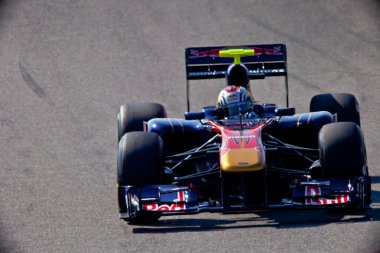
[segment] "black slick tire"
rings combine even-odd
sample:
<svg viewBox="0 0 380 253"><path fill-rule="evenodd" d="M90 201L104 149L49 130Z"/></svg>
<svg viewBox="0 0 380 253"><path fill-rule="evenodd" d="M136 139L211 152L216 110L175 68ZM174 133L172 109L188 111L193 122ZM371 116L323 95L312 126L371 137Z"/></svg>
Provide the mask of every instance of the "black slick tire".
<svg viewBox="0 0 380 253"><path fill-rule="evenodd" d="M137 186L152 185L161 183L162 155L163 143L161 137L155 133L145 132L127 132L121 139L119 143L117 165L117 180L118 186ZM132 217L125 219L127 221L131 223L143 223L157 221L161 217L157 214L151 214L147 215L143 213L138 213L136 217ZM126 210L125 197L119 191L118 196L120 211L123 212L128 211Z"/></svg>
<svg viewBox="0 0 380 253"><path fill-rule="evenodd" d="M337 114L338 122L353 122L360 126L360 115L358 102L356 98L352 94L344 93L327 93L321 94L315 96L311 99L310 106L310 112L323 111L327 111L333 114Z"/></svg>
<svg viewBox="0 0 380 253"><path fill-rule="evenodd" d="M328 124L323 126L319 133L319 141L320 161L323 173L326 177L346 177L346 178L366 175L366 163L367 161L364 141L362 132L359 126L352 122L340 122Z"/></svg>
<svg viewBox="0 0 380 253"><path fill-rule="evenodd" d="M352 122L340 122L336 123L333 123L323 126L319 134L319 142L320 162L323 178L343 178L364 177L364 204L361 199L355 199L351 206L348 209L360 211L365 206L371 204L371 178L368 171L366 151L363 135L359 126Z"/></svg>
<svg viewBox="0 0 380 253"><path fill-rule="evenodd" d="M125 133L135 131L144 131L144 121L146 122L154 118L162 118L166 117L166 113L165 109L162 104L154 103L130 103L121 106L119 110L118 117L118 142Z"/></svg>

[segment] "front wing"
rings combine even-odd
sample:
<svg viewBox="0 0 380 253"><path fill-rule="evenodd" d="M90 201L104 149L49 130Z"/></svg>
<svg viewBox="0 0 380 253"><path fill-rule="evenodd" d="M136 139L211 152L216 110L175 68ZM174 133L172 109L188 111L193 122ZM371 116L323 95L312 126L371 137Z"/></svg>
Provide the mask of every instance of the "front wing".
<svg viewBox="0 0 380 253"><path fill-rule="evenodd" d="M298 207L305 208L334 208L343 207L351 205L364 205L364 178L343 179L332 179L320 181L302 182L297 185L291 187L292 191L292 198L283 198L281 203L277 203L258 206L235 205L231 206L224 204L217 203L212 205L207 201L201 201L199 197L199 193L186 186L178 186L174 184L166 185L150 185L141 187L123 186L118 186L119 196L119 203L121 200L123 208L120 208L120 219L126 219L135 217L142 213L149 215L154 213L162 215L192 214L202 212L219 212L256 210L264 208Z"/></svg>

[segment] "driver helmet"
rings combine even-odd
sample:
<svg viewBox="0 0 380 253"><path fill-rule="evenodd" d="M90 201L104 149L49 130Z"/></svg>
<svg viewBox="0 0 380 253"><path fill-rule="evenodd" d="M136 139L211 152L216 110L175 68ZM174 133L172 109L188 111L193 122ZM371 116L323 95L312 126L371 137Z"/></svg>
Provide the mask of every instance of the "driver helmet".
<svg viewBox="0 0 380 253"><path fill-rule="evenodd" d="M248 71L247 67L243 64L231 64L228 68L226 74L227 87L228 86L241 86L249 90L249 82Z"/></svg>
<svg viewBox="0 0 380 253"><path fill-rule="evenodd" d="M237 117L241 114L244 115L250 111L252 107L252 101L249 93L245 87L239 86L228 86L222 90L219 94L217 104L218 109L220 109L224 117L231 118Z"/></svg>

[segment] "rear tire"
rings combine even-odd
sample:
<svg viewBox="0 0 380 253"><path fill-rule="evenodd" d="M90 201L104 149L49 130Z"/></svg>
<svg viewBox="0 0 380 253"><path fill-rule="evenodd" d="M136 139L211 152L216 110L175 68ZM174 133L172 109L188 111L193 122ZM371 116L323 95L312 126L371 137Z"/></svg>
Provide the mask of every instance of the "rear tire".
<svg viewBox="0 0 380 253"><path fill-rule="evenodd" d="M360 126L360 118L359 107L358 103L356 99L352 94L344 93L327 93L325 94L320 94L315 96L311 99L310 106L310 112L323 111L327 111L333 114L337 114L338 122L354 122Z"/></svg>
<svg viewBox="0 0 380 253"><path fill-rule="evenodd" d="M129 132L124 135L119 142L117 166L117 182L119 186L141 186L161 183L162 158L163 158L162 154L163 144L161 137L155 133L145 132ZM138 212L136 216L124 219L125 220L131 223L143 223L157 221L160 217L158 214L152 213L148 215L147 214ZM125 201L125 197L119 190L118 197L120 212L127 212L127 207Z"/></svg>
<svg viewBox="0 0 380 253"><path fill-rule="evenodd" d="M146 122L154 118L166 118L166 113L165 109L162 104L154 103L132 103L130 104L122 105L119 110L118 117L118 142L122 138L125 133L135 131L144 131L144 121Z"/></svg>

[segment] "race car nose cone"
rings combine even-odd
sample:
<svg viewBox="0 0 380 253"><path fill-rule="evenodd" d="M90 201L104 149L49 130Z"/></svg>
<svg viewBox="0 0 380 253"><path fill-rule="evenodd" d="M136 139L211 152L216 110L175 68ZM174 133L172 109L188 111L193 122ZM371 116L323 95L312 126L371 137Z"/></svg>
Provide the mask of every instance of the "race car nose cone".
<svg viewBox="0 0 380 253"><path fill-rule="evenodd" d="M220 163L221 165L221 169L226 172L246 172L263 170L265 166L265 154L259 151L255 148L245 148L241 149L231 149L224 153L221 157Z"/></svg>

